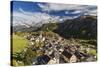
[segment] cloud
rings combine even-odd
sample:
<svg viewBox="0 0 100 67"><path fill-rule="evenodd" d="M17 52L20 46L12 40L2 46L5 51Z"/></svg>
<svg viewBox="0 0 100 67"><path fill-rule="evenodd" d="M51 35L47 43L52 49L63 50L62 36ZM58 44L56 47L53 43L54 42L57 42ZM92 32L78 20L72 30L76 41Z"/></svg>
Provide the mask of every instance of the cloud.
<svg viewBox="0 0 100 67"><path fill-rule="evenodd" d="M80 13L89 13L90 12L92 14L91 10L92 11L96 11L97 9L97 7L92 5L80 5L66 4L62 4L48 3L44 4L40 3L38 3L38 5L42 10L43 11L49 11L47 12L54 11L58 11L65 10L65 14L68 14L70 10L74 10L74 12L70 12L73 14Z"/></svg>
<svg viewBox="0 0 100 67"><path fill-rule="evenodd" d="M79 10L72 12L70 13L74 14L81 13L81 11L77 11Z"/></svg>
<svg viewBox="0 0 100 67"><path fill-rule="evenodd" d="M43 11L55 11L66 10L70 10L77 9L75 8L80 9L82 9L78 6L80 5L73 5L69 4L71 5L59 4L51 4L53 3L43 4L39 3L38 5L41 9L42 8ZM78 7L79 8L77 8L77 7Z"/></svg>
<svg viewBox="0 0 100 67"><path fill-rule="evenodd" d="M59 16L51 15L46 12L30 12L26 11L19 7L19 12L15 12L14 10L13 15L13 24L16 25L21 24L19 25L24 25L24 23L26 23L30 25L42 22L44 23L48 23L50 21L56 22L57 21L63 21L63 20L76 18L80 15L70 16L62 16L64 17ZM97 13L97 10L95 6L87 6L73 5L68 5L62 4L64 5L52 4L44 4L46 5L42 4L39 3L38 6L39 4L39 8L40 6L42 10L45 11L57 11L64 10L65 12L65 14L78 14L79 13L87 15L95 15L96 17ZM72 11L70 13L70 10L74 10Z"/></svg>
<svg viewBox="0 0 100 67"><path fill-rule="evenodd" d="M19 8L19 12L20 11L24 13L24 10L21 8Z"/></svg>
<svg viewBox="0 0 100 67"><path fill-rule="evenodd" d="M19 11L21 12L13 12L13 24L16 25L20 25L18 24L22 25L26 24L31 25L33 24L34 25L41 22L46 23L47 23L50 21L48 20L53 21L55 22L59 20L61 18L59 16L55 16L47 14L48 13L35 12L31 13L33 12L29 12L25 11L21 8L19 8Z"/></svg>
<svg viewBox="0 0 100 67"><path fill-rule="evenodd" d="M87 15L97 16L97 10L89 10L84 14Z"/></svg>
<svg viewBox="0 0 100 67"><path fill-rule="evenodd" d="M82 12L78 10L76 10L72 12L66 11L65 10L65 14L78 14Z"/></svg>
<svg viewBox="0 0 100 67"><path fill-rule="evenodd" d="M61 17L59 16L50 15L46 13L36 12L32 12L34 13L23 11L25 12L20 11L22 12L13 12L13 23L14 27L16 25L23 25L28 24L26 25L32 26L37 25L35 24L40 23L40 25L42 21L42 23L46 23L53 22L51 23L56 22L63 21L67 19L72 19L76 17L66 16ZM77 17L79 16L75 16Z"/></svg>

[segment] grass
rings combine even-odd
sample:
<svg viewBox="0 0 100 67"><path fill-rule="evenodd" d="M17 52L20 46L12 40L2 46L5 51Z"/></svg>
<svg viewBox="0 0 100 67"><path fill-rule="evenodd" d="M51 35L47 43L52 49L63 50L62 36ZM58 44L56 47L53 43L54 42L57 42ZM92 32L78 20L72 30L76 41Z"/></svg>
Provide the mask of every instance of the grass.
<svg viewBox="0 0 100 67"><path fill-rule="evenodd" d="M13 34L13 36L12 46L13 50L13 54L17 52L19 52L23 50L28 44L28 40L24 38Z"/></svg>
<svg viewBox="0 0 100 67"><path fill-rule="evenodd" d="M95 49L91 49L89 53L89 54L94 55L98 54L97 53Z"/></svg>

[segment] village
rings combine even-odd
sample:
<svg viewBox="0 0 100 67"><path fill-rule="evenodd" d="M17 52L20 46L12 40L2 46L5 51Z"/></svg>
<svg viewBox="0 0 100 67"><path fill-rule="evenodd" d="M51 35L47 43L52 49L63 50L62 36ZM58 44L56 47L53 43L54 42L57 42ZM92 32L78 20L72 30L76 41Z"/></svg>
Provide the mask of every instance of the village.
<svg viewBox="0 0 100 67"><path fill-rule="evenodd" d="M37 35L29 34L28 36L27 34L26 40L27 38L30 42L29 44L29 48L30 48L37 53L36 57L33 57L32 60L32 65L36 65L49 64L55 64L66 63L70 63L83 62L96 61L97 57L96 59L96 55L90 55L89 52L91 49L89 46L87 47L81 44L76 42L73 38L69 40L63 38L58 36L44 36L41 34Z"/></svg>

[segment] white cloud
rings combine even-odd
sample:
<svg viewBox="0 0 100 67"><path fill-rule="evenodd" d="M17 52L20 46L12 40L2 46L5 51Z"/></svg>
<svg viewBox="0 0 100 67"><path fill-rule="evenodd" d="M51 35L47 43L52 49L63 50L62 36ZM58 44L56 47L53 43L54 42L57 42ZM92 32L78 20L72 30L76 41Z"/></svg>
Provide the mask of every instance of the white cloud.
<svg viewBox="0 0 100 67"><path fill-rule="evenodd" d="M78 13L84 13L88 12L89 13L90 12L92 14L91 10L92 11L96 11L97 9L97 7L96 6L88 5L80 5L66 4L57 4L53 3L41 4L39 2L38 6L44 11L48 11L48 12L52 11L56 11L65 10L65 14L66 14L70 13L67 11L71 10L75 10L76 11L71 13L73 14Z"/></svg>
<svg viewBox="0 0 100 67"><path fill-rule="evenodd" d="M21 12L13 12L13 25L25 25L26 24L30 26L37 25L35 24L40 23L40 25L42 21L42 23L46 23L53 22L51 23L56 22L63 21L67 19L72 19L78 17L78 16L73 17L69 16L63 16L62 18L59 16L53 16L45 13L35 12L34 13L28 12L23 13ZM30 16L30 14L31 14L31 15Z"/></svg>
<svg viewBox="0 0 100 67"><path fill-rule="evenodd" d="M50 16L44 13L37 13L39 12L32 13L28 13L28 12L24 14L25 13L17 12L13 12L13 20L14 22L12 23L20 23L24 22L25 23L32 24L33 22L36 23L41 22L43 20L49 19ZM30 16L30 14L31 14L31 15Z"/></svg>
<svg viewBox="0 0 100 67"><path fill-rule="evenodd" d="M24 10L21 8L19 8L20 11L24 13Z"/></svg>
<svg viewBox="0 0 100 67"><path fill-rule="evenodd" d="M78 10L76 10L72 12L66 11L65 10L65 14L77 14L82 12Z"/></svg>
<svg viewBox="0 0 100 67"><path fill-rule="evenodd" d="M71 5L59 4L50 4L52 3L48 4L40 4L40 3L37 5L45 11L53 11L51 10L55 11L64 10L70 10L78 8L76 9L83 9L79 7L81 6L77 5L73 5L69 4Z"/></svg>
<svg viewBox="0 0 100 67"><path fill-rule="evenodd" d="M32 24L36 24L37 23L43 22L43 23L48 23L48 21L54 21L55 23L56 21L62 21L62 20L66 20L66 19L73 19L73 18L77 18L78 16L74 16L72 17L72 16L64 16L62 18L60 16L53 16L53 15L50 15L46 13L41 13L41 12L34 12L32 13L32 12L28 12L23 10L22 8L19 8L19 10L20 12L13 12L13 23L14 23L14 25L18 25L18 24L24 25L24 23L27 23L27 24L32 25ZM45 9L45 10L48 10L49 11L50 10L51 11L51 10L57 10L58 11L58 10L64 10L64 9L67 9L65 10L65 14L69 14L69 12L68 9L75 9L75 11L72 12L70 12L70 14L85 13L86 15L97 15L97 10L96 9L90 10L90 7L89 6L85 6L85 7L82 6L73 6L73 5L67 5L66 7L65 5L57 5L57 4L55 5L55 4L51 4L50 5L48 4L49 7L48 8L46 8L47 6L44 6L44 5L40 4L39 5L43 10ZM89 9L86 9L86 8L89 8ZM48 9L50 7L50 9ZM55 6L54 6L55 5ZM44 9L43 9L44 8ZM46 8L46 9L45 8ZM84 8L84 9L83 9ZM77 10L76 10L77 9Z"/></svg>
<svg viewBox="0 0 100 67"><path fill-rule="evenodd" d="M22 25L29 24L27 25L32 25L33 24L34 25L41 22L46 23L48 23L49 19L51 21L57 22L55 21L58 21L60 17L58 16L53 16L46 13L36 12L31 13L33 12L27 12L20 8L19 7L20 12L13 12L13 24L16 25L20 25L18 24Z"/></svg>
<svg viewBox="0 0 100 67"><path fill-rule="evenodd" d="M82 11L77 11L79 10L72 12L72 14L82 13L80 12Z"/></svg>
<svg viewBox="0 0 100 67"><path fill-rule="evenodd" d="M87 11L86 15L87 14L88 15L97 16L97 10L90 10L92 11Z"/></svg>

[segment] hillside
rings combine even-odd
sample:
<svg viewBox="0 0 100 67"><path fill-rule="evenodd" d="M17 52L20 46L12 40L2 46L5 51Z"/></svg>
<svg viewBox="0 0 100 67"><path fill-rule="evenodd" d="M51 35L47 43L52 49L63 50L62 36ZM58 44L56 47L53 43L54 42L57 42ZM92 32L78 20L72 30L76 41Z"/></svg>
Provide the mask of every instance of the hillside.
<svg viewBox="0 0 100 67"><path fill-rule="evenodd" d="M48 64L50 63L48 62L52 60L53 56L54 57L57 59L59 59L59 62L56 63L70 63L74 61L75 62L83 62L96 61L97 59L97 26L97 21L96 17L90 16L83 16L85 17L80 17L76 19L71 20L67 20L61 23L56 22L54 23L48 23L44 24L40 27L32 27L24 28L24 26L21 30L18 26L19 30L14 31L13 40L13 58L18 65L37 65L44 64ZM69 61L74 54L74 60L69 62ZM44 60L46 59L43 58L46 58L47 61ZM44 62L46 63L42 62L43 59ZM57 52L60 51L61 49L61 52ZM69 60L66 59L69 58ZM20 62L20 63L18 62L19 60ZM13 65L15 65L14 62ZM21 32L16 32L19 31ZM52 64L54 64L53 62ZM66 55L67 54L69 55Z"/></svg>
<svg viewBox="0 0 100 67"><path fill-rule="evenodd" d="M62 23L54 23L44 24L41 28L41 30L43 30L47 31L47 29L52 31L56 33L65 38L72 38L70 37L77 38L91 38L89 39L93 38L97 38L97 19L95 17L91 16L83 16L85 17L80 17L76 19L71 20L67 20Z"/></svg>
<svg viewBox="0 0 100 67"><path fill-rule="evenodd" d="M70 37L77 38L91 38L89 39L94 38L96 39L97 37L97 21L96 17L92 16L82 16L80 17L79 17L75 19L67 20L63 22L59 22L51 23L53 22L49 23L46 23L39 27L34 27L36 26L32 27L18 26L14 26L13 29L14 32L20 31L23 32L30 32L45 31L52 31L56 33L65 38L72 38Z"/></svg>

